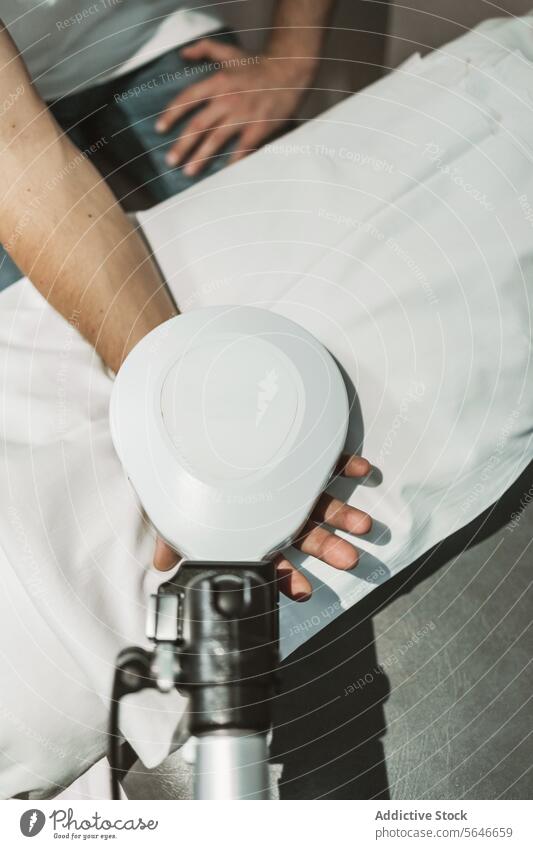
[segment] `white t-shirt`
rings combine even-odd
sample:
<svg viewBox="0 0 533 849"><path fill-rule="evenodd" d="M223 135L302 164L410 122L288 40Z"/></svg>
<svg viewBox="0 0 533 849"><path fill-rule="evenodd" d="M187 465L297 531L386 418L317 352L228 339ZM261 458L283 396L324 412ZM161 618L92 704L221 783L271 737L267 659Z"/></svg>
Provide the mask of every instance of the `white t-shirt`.
<svg viewBox="0 0 533 849"><path fill-rule="evenodd" d="M97 84L131 70L171 49L214 31L223 26L219 17L206 11L205 0L188 0L182 3L177 0L3 0L0 6L0 16L18 47L38 90L45 100L52 101L59 97Z"/></svg>

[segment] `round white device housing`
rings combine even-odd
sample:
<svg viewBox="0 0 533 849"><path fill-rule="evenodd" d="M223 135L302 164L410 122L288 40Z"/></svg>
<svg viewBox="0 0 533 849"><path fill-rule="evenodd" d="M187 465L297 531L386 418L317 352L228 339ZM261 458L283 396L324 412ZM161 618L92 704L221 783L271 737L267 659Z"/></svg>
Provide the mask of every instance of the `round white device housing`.
<svg viewBox="0 0 533 849"><path fill-rule="evenodd" d="M329 481L345 442L348 423L348 401L343 379L331 355L312 335L293 322L268 310L241 306L223 306L195 310L167 321L142 339L127 357L115 380L110 407L111 431L115 449L147 514L160 536L188 559L235 562L259 560L290 543L307 518L315 501Z"/></svg>

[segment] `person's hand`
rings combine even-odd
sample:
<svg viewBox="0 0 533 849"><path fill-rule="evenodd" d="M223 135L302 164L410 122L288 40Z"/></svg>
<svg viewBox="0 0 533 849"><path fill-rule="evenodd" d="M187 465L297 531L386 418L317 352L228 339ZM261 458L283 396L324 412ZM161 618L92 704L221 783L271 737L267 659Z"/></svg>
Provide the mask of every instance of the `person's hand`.
<svg viewBox="0 0 533 849"><path fill-rule="evenodd" d="M372 519L365 513L325 493L319 498L307 524L293 545L305 553L313 556L336 569L347 570L354 568L358 561L358 552L353 544L337 536L325 528L324 524L357 536L367 534L372 526ZM305 601L310 597L312 589L308 579L287 559L280 554L275 559L280 589L287 596L298 601ZM351 478L363 477L370 473L371 465L366 459L354 455L342 458L338 473ZM162 540L157 539L153 563L156 569L166 571L174 567L180 558L178 554Z"/></svg>
<svg viewBox="0 0 533 849"><path fill-rule="evenodd" d="M193 84L171 101L156 121L156 130L167 133L174 124L193 109L202 106L186 125L178 140L170 147L166 157L169 166L183 165L185 174L192 176L198 174L210 159L218 153L232 138L236 138L236 144L229 161L234 162L251 152L283 126L294 113L312 78L313 69L308 61L288 58L255 57L236 46L210 39L203 39L181 50L183 58L196 62L205 59L223 64L223 68L202 81Z"/></svg>

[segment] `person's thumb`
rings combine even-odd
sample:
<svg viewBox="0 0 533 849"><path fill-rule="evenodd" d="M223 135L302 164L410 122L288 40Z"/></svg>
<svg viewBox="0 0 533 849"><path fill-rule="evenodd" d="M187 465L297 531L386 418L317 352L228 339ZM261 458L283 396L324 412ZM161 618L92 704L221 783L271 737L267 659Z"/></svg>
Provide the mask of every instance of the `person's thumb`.
<svg viewBox="0 0 533 849"><path fill-rule="evenodd" d="M180 558L178 554L160 538L158 536L156 543L153 560L153 564L155 568L161 571L167 571L173 568Z"/></svg>

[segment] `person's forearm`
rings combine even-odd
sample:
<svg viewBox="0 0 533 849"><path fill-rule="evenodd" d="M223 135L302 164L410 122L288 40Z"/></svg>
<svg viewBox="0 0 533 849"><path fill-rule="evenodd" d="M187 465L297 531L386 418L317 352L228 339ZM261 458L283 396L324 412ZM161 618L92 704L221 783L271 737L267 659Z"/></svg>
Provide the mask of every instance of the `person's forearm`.
<svg viewBox="0 0 533 849"><path fill-rule="evenodd" d="M275 9L271 33L266 45L265 54L271 58L278 58L298 57L298 67L300 71L306 74L310 83L320 59L322 46L330 13L336 0L278 0Z"/></svg>
<svg viewBox="0 0 533 849"><path fill-rule="evenodd" d="M0 240L19 267L58 311L68 319L74 316L80 331L115 372L135 343L154 327L176 313L176 309L141 238L94 167L64 135L35 91L14 45L4 28L0 32L0 103L11 103L0 122L0 171L4 176L0 188Z"/></svg>

